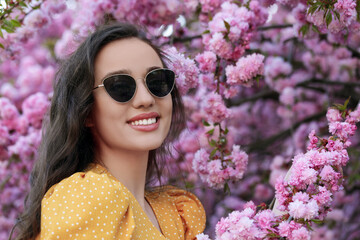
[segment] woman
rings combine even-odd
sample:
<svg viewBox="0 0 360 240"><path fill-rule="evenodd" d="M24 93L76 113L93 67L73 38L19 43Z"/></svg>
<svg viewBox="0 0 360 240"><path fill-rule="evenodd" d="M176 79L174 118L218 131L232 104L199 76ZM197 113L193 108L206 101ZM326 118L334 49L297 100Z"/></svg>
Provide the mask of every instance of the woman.
<svg viewBox="0 0 360 240"><path fill-rule="evenodd" d="M103 27L88 37L61 67L57 75L53 99L40 150L40 156L34 167L31 177L31 190L26 201L25 211L18 222L20 229L19 239L79 239L193 239L205 229L205 212L199 200L191 193L172 187L164 187L151 191L144 191L155 175L160 178L160 168L157 163L161 161L167 152L168 143L176 137L183 127L184 120L183 107L180 96L174 82L174 73L166 68L164 61L166 56L146 39L144 34L131 24L118 24Z"/></svg>

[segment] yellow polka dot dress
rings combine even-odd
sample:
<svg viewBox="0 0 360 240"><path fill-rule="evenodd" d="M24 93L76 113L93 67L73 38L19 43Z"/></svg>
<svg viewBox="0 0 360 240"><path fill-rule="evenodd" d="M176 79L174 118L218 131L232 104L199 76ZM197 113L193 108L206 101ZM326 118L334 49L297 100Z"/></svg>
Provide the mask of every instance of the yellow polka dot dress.
<svg viewBox="0 0 360 240"><path fill-rule="evenodd" d="M196 235L203 232L206 219L204 209L201 203L192 193L170 186L155 192L145 194L146 199L152 208L160 226L161 232L154 226L130 191L104 168L98 164L92 164L83 172L78 172L52 186L43 197L41 207L41 231L35 240L70 239L84 240L89 239L132 239L181 240L196 239Z"/></svg>

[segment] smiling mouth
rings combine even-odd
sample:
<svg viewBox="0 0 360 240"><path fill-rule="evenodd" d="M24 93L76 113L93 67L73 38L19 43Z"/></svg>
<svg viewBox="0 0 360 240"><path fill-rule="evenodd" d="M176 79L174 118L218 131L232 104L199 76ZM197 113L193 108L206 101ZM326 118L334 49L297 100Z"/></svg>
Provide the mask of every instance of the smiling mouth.
<svg viewBox="0 0 360 240"><path fill-rule="evenodd" d="M130 125L137 126L144 126L153 124L157 122L159 118L157 117L158 118L153 117L155 118L150 118L138 120L129 122Z"/></svg>

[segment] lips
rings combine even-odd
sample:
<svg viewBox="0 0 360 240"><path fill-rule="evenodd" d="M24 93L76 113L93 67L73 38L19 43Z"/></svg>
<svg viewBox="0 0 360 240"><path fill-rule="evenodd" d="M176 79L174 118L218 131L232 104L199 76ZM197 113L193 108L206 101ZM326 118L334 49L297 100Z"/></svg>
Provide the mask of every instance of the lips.
<svg viewBox="0 0 360 240"><path fill-rule="evenodd" d="M135 116L128 121L128 123L134 122L136 121L143 120L147 119L154 118L158 119L160 116L158 113L154 112L149 112L151 113L143 113Z"/></svg>

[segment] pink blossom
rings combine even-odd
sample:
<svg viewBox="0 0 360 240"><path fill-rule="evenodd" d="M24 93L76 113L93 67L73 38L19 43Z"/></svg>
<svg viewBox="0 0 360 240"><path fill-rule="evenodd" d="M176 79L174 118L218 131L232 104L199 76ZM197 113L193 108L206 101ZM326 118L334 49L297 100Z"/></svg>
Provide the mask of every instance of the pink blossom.
<svg viewBox="0 0 360 240"><path fill-rule="evenodd" d="M293 105L295 103L295 99L296 93L295 89L290 87L287 87L282 90L284 91L282 91L279 99L281 103L283 103L285 105Z"/></svg>
<svg viewBox="0 0 360 240"><path fill-rule="evenodd" d="M262 211L257 214L255 218L260 227L264 229L271 229L272 227L273 221L275 220L274 213L273 214L272 210L267 209L267 210Z"/></svg>
<svg viewBox="0 0 360 240"><path fill-rule="evenodd" d="M210 156L206 151L206 150L202 148L196 152L193 159L193 163L192 167L194 171L199 173L202 174L206 174L208 173L207 164L210 158Z"/></svg>
<svg viewBox="0 0 360 240"><path fill-rule="evenodd" d="M231 85L235 85L240 84L246 86L250 86L254 83L251 80L258 75L262 75L264 70L264 63L263 65L264 56L259 54L254 53L254 54L249 55L241 58L237 61L236 66L231 66L231 65L226 68L227 83Z"/></svg>
<svg viewBox="0 0 360 240"><path fill-rule="evenodd" d="M309 195L307 193L303 192L297 192L293 197L292 199L293 201L298 200L304 202L302 203L307 203L309 200Z"/></svg>
<svg viewBox="0 0 360 240"><path fill-rule="evenodd" d="M325 165L320 174L320 177L325 181L330 181L328 182L333 181L331 182L336 181L340 178L340 174L334 171L334 170L331 166L327 165Z"/></svg>
<svg viewBox="0 0 360 240"><path fill-rule="evenodd" d="M229 117L230 117L230 110L225 106L221 97L219 94L212 92L206 96L201 105L206 114L207 114L208 120L214 123L216 122L220 122Z"/></svg>
<svg viewBox="0 0 360 240"><path fill-rule="evenodd" d="M328 110L326 115L328 122L334 122L341 121L342 119L342 117L339 111L340 110L329 108L329 110Z"/></svg>
<svg viewBox="0 0 360 240"><path fill-rule="evenodd" d="M228 42L224 39L224 35L221 33L218 32L214 34L213 35L209 42L209 48L213 50L216 54L220 56L221 58L230 59L232 55L232 50L233 50L230 42Z"/></svg>
<svg viewBox="0 0 360 240"><path fill-rule="evenodd" d="M283 221L279 224L279 228L278 226L280 236L284 237L288 237L291 236L292 229L290 224L288 222L284 221Z"/></svg>
<svg viewBox="0 0 360 240"><path fill-rule="evenodd" d="M356 1L354 0L338 0L334 5L335 10L339 11L340 13L345 15L345 17L352 17L356 16Z"/></svg>
<svg viewBox="0 0 360 240"><path fill-rule="evenodd" d="M199 240L211 240L208 235L206 235L203 233L196 235L196 239Z"/></svg>
<svg viewBox="0 0 360 240"><path fill-rule="evenodd" d="M212 12L217 9L221 5L222 1L220 0L199 0L199 2L201 5L201 10L204 12Z"/></svg>
<svg viewBox="0 0 360 240"><path fill-rule="evenodd" d="M189 89L197 87L198 83L199 70L196 65L194 60L185 57L183 54L179 53L175 47L165 49L166 54L168 55L169 59L165 59L168 66L171 69L176 73L176 84L179 90L182 95L186 93Z"/></svg>
<svg viewBox="0 0 360 240"><path fill-rule="evenodd" d="M23 114L28 118L29 122L32 126L36 128L40 128L41 126L43 117L48 108L50 104L49 100L45 94L39 92L33 95L32 95L25 100L22 105Z"/></svg>
<svg viewBox="0 0 360 240"><path fill-rule="evenodd" d="M292 238L289 239L293 240L310 240L310 234L306 228L304 227L300 227L302 228L297 229L292 232Z"/></svg>
<svg viewBox="0 0 360 240"><path fill-rule="evenodd" d="M50 20L48 15L43 11L41 9L37 9L32 11L24 18L24 25L25 23L26 27L33 28L40 28L48 24L49 20Z"/></svg>
<svg viewBox="0 0 360 240"><path fill-rule="evenodd" d="M307 208L306 210L307 205L301 201L297 200L295 200L289 204L289 212L290 216L291 216L297 219L304 218L306 214Z"/></svg>
<svg viewBox="0 0 360 240"><path fill-rule="evenodd" d="M202 53L197 55L195 58L195 60L199 63L199 67L200 71L206 72L210 72L211 73L215 71L216 67L216 54L210 51L206 51Z"/></svg>

